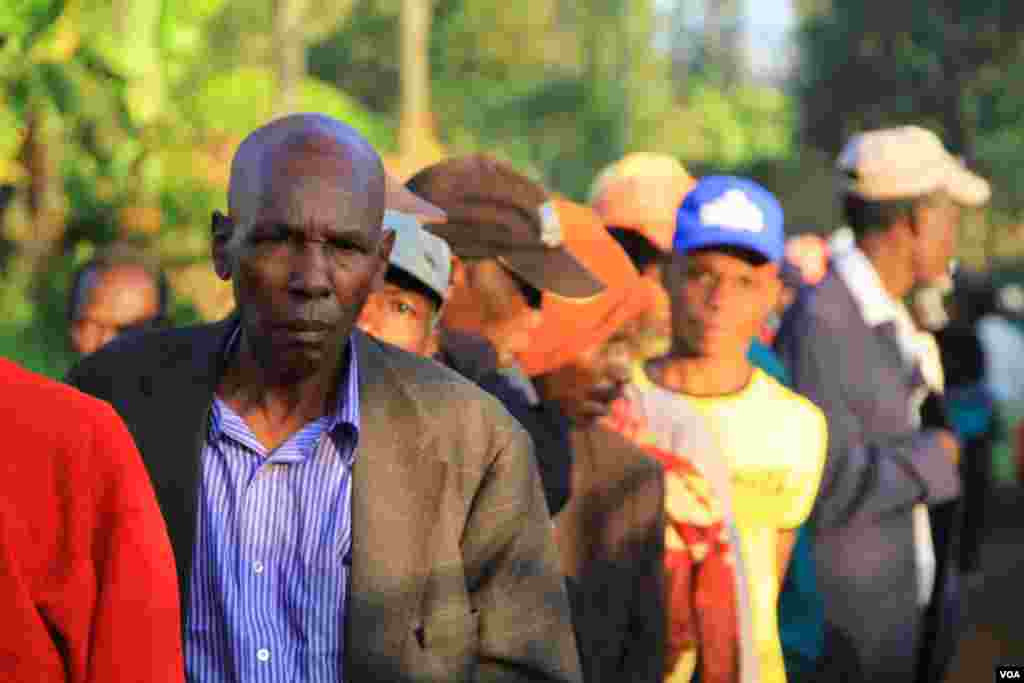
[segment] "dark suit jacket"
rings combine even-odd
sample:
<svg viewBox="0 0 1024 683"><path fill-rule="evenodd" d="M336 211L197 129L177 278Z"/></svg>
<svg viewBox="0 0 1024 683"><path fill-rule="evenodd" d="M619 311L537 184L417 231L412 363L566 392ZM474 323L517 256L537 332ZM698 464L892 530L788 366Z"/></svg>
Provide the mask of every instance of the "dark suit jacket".
<svg viewBox="0 0 1024 683"><path fill-rule="evenodd" d="M353 542L349 603L346 607L346 678L352 681L579 680L578 660L561 572L528 436L495 400L446 368L375 341L357 330L355 337L360 380L360 445L353 476ZM154 333L115 343L82 361L69 375L72 385L110 402L127 422L147 466L172 538L185 607L188 603L200 457L213 396L222 374L221 355L230 321Z"/></svg>
<svg viewBox="0 0 1024 683"><path fill-rule="evenodd" d="M622 436L597 426L586 429L574 428L571 435L576 456L572 468L572 497L556 521L556 536L566 572L576 580L573 595L573 616L586 683L629 681L659 683L664 677L666 621L663 581L664 515L664 476L661 466Z"/></svg>
<svg viewBox="0 0 1024 683"><path fill-rule="evenodd" d="M826 638L824 659L835 678L842 669L859 671L863 681L913 681L921 627L913 533L912 510L915 503L940 504L960 495L957 470L932 434L913 430L909 397L921 378L906 368L893 331L884 326L869 328L845 282L833 271L817 287L804 289L786 315L776 341L777 349L792 375L794 388L815 402L825 413L829 426L829 448L819 495L811 520L815 530L815 553L819 584L826 610Z"/></svg>

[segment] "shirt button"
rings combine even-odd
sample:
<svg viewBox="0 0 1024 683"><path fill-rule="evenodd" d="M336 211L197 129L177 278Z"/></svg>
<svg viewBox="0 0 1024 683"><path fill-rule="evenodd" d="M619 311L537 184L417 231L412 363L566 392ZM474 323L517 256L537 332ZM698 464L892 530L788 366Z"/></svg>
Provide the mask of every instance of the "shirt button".
<svg viewBox="0 0 1024 683"><path fill-rule="evenodd" d="M258 560L253 563L253 571L257 574L262 574L264 571L264 564Z"/></svg>
<svg viewBox="0 0 1024 683"><path fill-rule="evenodd" d="M262 662L267 662L270 658L270 654L269 650L265 648L262 648L257 651L256 655L258 660Z"/></svg>

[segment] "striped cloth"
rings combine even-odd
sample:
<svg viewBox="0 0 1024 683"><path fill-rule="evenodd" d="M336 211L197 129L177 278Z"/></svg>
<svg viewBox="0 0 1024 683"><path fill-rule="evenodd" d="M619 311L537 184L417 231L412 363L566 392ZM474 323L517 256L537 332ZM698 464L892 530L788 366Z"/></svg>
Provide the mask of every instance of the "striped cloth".
<svg viewBox="0 0 1024 683"><path fill-rule="evenodd" d="M269 454L242 419L218 397L214 400L206 444L203 448L189 611L186 623L186 669L190 683L263 682L298 681L306 683L343 681L344 622L351 536L351 473L357 447L359 423L358 371L351 338L347 369L333 413L307 424Z"/></svg>

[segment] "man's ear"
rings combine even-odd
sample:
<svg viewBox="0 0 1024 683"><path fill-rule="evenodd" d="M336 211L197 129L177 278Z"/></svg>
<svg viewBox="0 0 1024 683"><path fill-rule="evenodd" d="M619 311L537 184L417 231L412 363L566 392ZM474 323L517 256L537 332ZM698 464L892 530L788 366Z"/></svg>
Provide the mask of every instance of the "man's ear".
<svg viewBox="0 0 1024 683"><path fill-rule="evenodd" d="M396 237L395 231L390 229L385 229L377 247L377 256L379 260L376 273L372 284L371 291L379 291L385 286L386 276L392 251Z"/></svg>
<svg viewBox="0 0 1024 683"><path fill-rule="evenodd" d="M211 241L212 257L217 276L223 280L229 280L231 276L231 261L228 246L234 233L234 224L230 217L216 210L212 213L211 228Z"/></svg>

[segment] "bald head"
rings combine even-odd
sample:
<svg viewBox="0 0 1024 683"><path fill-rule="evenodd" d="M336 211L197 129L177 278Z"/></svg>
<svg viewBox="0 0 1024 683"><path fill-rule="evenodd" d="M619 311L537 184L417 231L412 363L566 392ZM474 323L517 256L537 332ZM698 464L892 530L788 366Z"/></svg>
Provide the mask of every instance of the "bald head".
<svg viewBox="0 0 1024 683"><path fill-rule="evenodd" d="M373 147L352 127L325 115L304 113L292 115L277 119L256 130L244 139L233 158L228 195L229 214L237 233L244 233L266 203L275 201L275 184L283 177L307 176L322 183L326 180L333 201L350 203L354 200L365 205L368 228L379 231L385 204L385 176L382 162Z"/></svg>

